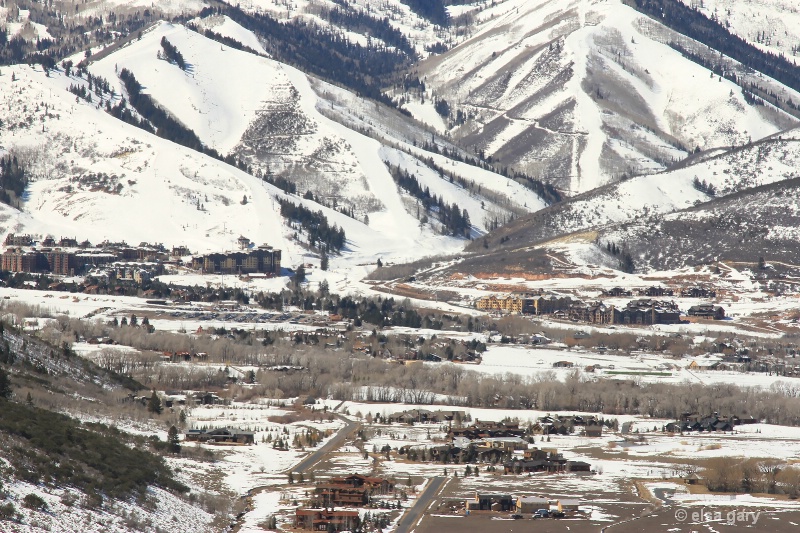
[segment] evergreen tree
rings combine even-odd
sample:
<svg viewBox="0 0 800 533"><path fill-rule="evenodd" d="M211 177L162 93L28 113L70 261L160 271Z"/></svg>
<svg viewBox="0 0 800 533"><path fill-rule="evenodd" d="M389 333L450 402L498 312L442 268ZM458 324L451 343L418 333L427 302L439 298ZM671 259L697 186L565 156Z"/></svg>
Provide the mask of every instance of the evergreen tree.
<svg viewBox="0 0 800 533"><path fill-rule="evenodd" d="M7 373L2 369L0 369L0 399L9 399L12 393L10 380Z"/></svg>
<svg viewBox="0 0 800 533"><path fill-rule="evenodd" d="M296 269L295 274L294 281L295 285L299 286L306 278L305 268L302 264Z"/></svg>
<svg viewBox="0 0 800 533"><path fill-rule="evenodd" d="M162 403L156 391L153 389L151 397L148 403L148 408L147 406L149 412L155 414L161 414L163 410Z"/></svg>
<svg viewBox="0 0 800 533"><path fill-rule="evenodd" d="M173 425L169 428L167 440L168 446L168 450L172 453L179 453L181 449L177 427Z"/></svg>

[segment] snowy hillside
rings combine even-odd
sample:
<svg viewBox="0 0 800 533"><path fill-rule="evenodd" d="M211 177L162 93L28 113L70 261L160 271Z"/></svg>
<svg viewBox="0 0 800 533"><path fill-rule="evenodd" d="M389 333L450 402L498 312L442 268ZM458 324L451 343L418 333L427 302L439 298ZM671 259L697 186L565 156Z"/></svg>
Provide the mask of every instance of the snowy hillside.
<svg viewBox="0 0 800 533"><path fill-rule="evenodd" d="M64 89L88 85L86 78L60 70L47 75L39 68L16 66L3 71L1 120L12 127L0 134L3 148L23 157L33 173L22 214L7 209L4 231L72 236L98 243L106 239L186 245L194 252L231 249L239 235L283 249L285 266L300 262L304 249L289 239L295 232L280 216L280 205L272 199L286 194L266 182L233 167L125 124L102 111L106 104L117 105L125 90L117 74L127 68L161 107L194 131L205 145L245 160L257 175L283 176L297 184L298 192L290 201L324 213L331 223L343 228L349 241L341 264L373 263L377 257L395 261L460 250L465 240L443 236L434 216L422 224L415 200L397 187L384 163L397 158L446 201L469 211L474 236L485 231L487 220L539 209L545 205L534 193L499 175L414 148L412 140L425 138L424 130L396 112L397 125L371 137L350 129L376 111L375 124L381 123L381 109L340 89L329 87L359 116L346 126L320 113L322 106L335 113L333 102L320 99L306 74L268 59L227 47L178 25L161 23L137 40L88 67L91 73L109 82L111 93L96 94L91 104ZM164 37L185 56L187 70L158 57ZM438 179L442 187L429 180L438 174L421 161L431 158L462 182ZM244 40L244 30L223 20L229 34ZM332 208L352 207L354 219ZM329 208L302 197L308 191Z"/></svg>
<svg viewBox="0 0 800 533"><path fill-rule="evenodd" d="M753 189L684 211L660 217L649 217L627 224L601 231L599 238L601 242L623 242L631 254L637 269L670 269L729 261L756 265L761 257L772 263L778 263L783 267L797 268L800 263L800 251L796 245L800 236L800 212L796 200L800 191L800 178Z"/></svg>
<svg viewBox="0 0 800 533"><path fill-rule="evenodd" d="M708 17L717 19L734 34L754 44L760 48L778 54L783 54L789 58L795 57L800 50L800 6L793 0L681 0L684 4L698 9Z"/></svg>
<svg viewBox="0 0 800 533"><path fill-rule="evenodd" d="M245 12L264 13L282 21L300 21L341 34L351 41L364 45L369 42L380 43L381 39L372 35L368 29L355 27L347 28L332 22L325 12L338 9L346 13L362 13L376 20L386 19L390 25L401 33L409 40L417 54L428 55L426 48L437 43L450 43L459 38L447 28L443 28L420 16L399 0L384 0L380 2L369 0L351 0L345 3L332 0L293 0L289 2L268 0L248 0L237 4Z"/></svg>
<svg viewBox="0 0 800 533"><path fill-rule="evenodd" d="M668 172L637 177L581 195L519 220L492 234L497 238L508 237L510 247L552 238L563 234L627 222L652 215L661 215L686 209L720 196L730 195L751 188L800 177L800 140L790 132L779 139L766 140Z"/></svg>
<svg viewBox="0 0 800 533"><path fill-rule="evenodd" d="M793 262L796 249L791 243L796 225L794 211L796 182L800 175L800 132L793 130L779 136L718 155L698 159L693 163L672 171L633 178L583 194L519 219L475 242L468 249L474 253L457 266L459 272L549 272L564 265L552 262L549 251L565 252L579 264L593 264L619 269L619 259L605 254L605 244L612 242L635 251L636 267L644 271L651 269L669 269L729 256L740 259L747 250L770 250L777 259ZM751 217L760 230L747 229ZM756 240L742 239L743 235L755 235Z"/></svg>
<svg viewBox="0 0 800 533"><path fill-rule="evenodd" d="M469 147L475 147L500 160L502 164L517 165L530 174L544 178L573 193L584 192L625 176L662 170L694 151L742 144L776 132L793 123L793 119L762 106L748 106L740 88L729 80L721 80L665 44L670 31L618 1L579 0L566 7L563 2L552 0L508 0L474 13L477 28L468 40L447 53L424 60L417 69L427 88L424 105L419 94L410 90L408 109L421 117L434 114L433 103L442 98L468 117L460 127L451 120L452 134Z"/></svg>

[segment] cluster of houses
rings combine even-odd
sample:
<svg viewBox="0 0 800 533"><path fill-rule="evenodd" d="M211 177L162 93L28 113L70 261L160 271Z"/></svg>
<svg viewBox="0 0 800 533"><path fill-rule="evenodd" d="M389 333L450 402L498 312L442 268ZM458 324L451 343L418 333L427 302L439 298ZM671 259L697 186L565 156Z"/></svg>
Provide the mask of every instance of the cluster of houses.
<svg viewBox="0 0 800 533"><path fill-rule="evenodd" d="M180 362L203 361L208 360L208 353L204 352L184 351L163 351L161 357L162 362Z"/></svg>
<svg viewBox="0 0 800 533"><path fill-rule="evenodd" d="M681 323L681 313L675 301L657 300L652 296L671 296L673 291L656 286L641 292L649 297L631 300L624 306L609 305L601 301L585 302L561 295L533 295L529 294L500 296L490 295L476 300L475 307L481 310L515 314L538 315L547 315L566 320L597 324L635 324L644 325ZM722 307L709 304L701 304L690 308L688 315L719 320L725 318L725 313ZM615 297L622 296L632 296L632 291L616 288L603 292L605 296ZM682 291L681 295L706 294L710 296L714 292L703 288L695 288Z"/></svg>
<svg viewBox="0 0 800 533"><path fill-rule="evenodd" d="M602 435L603 422L593 417L574 416L545 416L529 428L520 428L518 423L477 421L474 425L463 427L448 427L447 444L430 447L424 446L406 446L399 449L399 453L406 455L411 461L417 459L459 464L484 463L503 465L504 473L515 474L534 472L590 472L590 464L580 461L569 461L552 449L542 450L530 447L535 435L566 434L580 431L583 435L593 437Z"/></svg>
<svg viewBox="0 0 800 533"><path fill-rule="evenodd" d="M187 392L175 391L166 391L162 394L158 393L164 407L169 408L184 406L217 405L223 405L227 401L216 394L217 393L206 391ZM131 393L122 401L127 402L138 402L146 406L151 397L151 394L143 395L136 395Z"/></svg>
<svg viewBox="0 0 800 533"><path fill-rule="evenodd" d="M694 286L682 289L677 293L684 298L716 298L716 291L710 288L702 286ZM637 292L639 296L652 298L657 297L671 297L676 295L676 291L667 287L659 286L652 286L650 287L641 289ZM600 291L602 295L608 297L629 297L633 296L633 291L620 287L613 287L615 288Z"/></svg>
<svg viewBox="0 0 800 533"><path fill-rule="evenodd" d="M564 435L579 432L584 436L589 437L602 437L604 422L593 415L588 415L584 416L578 415L549 415L541 417L531 429L532 434L555 435Z"/></svg>
<svg viewBox="0 0 800 533"><path fill-rule="evenodd" d="M523 437L526 433L525 428L520 428L518 423L505 421L500 422L475 420L474 425L463 427L450 427L447 436L448 441L453 442L459 438L465 438L470 440L494 438Z"/></svg>
<svg viewBox="0 0 800 533"><path fill-rule="evenodd" d="M80 274L100 265L118 262L131 262L164 263L169 261L172 257L169 251L161 244L140 243L137 247L123 242L112 242L108 241L95 245L86 240L80 242L75 238L63 237L57 241L50 235L40 240L30 235L9 234L4 243L6 247L0 262L3 270L15 272L40 273L51 273L61 275L73 275ZM184 249L173 249L173 253Z"/></svg>
<svg viewBox="0 0 800 533"><path fill-rule="evenodd" d="M431 411L426 409L413 409L387 415L382 419L387 423L403 423L407 424L422 423L437 423L454 422L459 423L467 419L465 411L455 410L442 411L444 410Z"/></svg>
<svg viewBox="0 0 800 533"><path fill-rule="evenodd" d="M387 347L387 342L372 338L367 334L362 334L353 342L352 351L380 357L392 362L409 366L421 365L424 361L439 362L446 358L445 354L450 343L445 341L432 342L428 347L429 351L408 347L394 352ZM458 363L481 363L481 358L474 348L469 348L469 342L462 339L458 343L466 348L463 353L459 352L453 354L451 361ZM331 321L342 320L340 315L331 315Z"/></svg>
<svg viewBox="0 0 800 533"><path fill-rule="evenodd" d="M33 273L49 273L61 275L73 275L84 274L97 267L114 264L96 271L96 275L133 279L137 277L159 275L152 272L154 265L179 264L182 257L190 255L190 251L184 246L173 247L170 251L161 244L140 243L137 247L123 242L104 242L95 246L87 240L79 241L75 238L62 237L58 241L51 236L41 238L30 235L9 234L4 243L6 249L0 258L0 267L6 271ZM239 275L252 274L281 275L281 251L265 244L256 247L245 237L239 237L239 251L224 253L215 253L193 257L191 267L204 273L235 274ZM136 270L118 263L148 263Z"/></svg>
<svg viewBox="0 0 800 533"><path fill-rule="evenodd" d="M484 512L511 512L520 515L530 515L545 510L551 513L561 513L560 516L581 516L582 511L579 499L553 499L537 496L514 496L510 494L484 493L476 493L474 499L466 500L465 505L467 513Z"/></svg>
<svg viewBox="0 0 800 533"><path fill-rule="evenodd" d="M359 474L353 474L345 477L335 477L315 485L313 493L309 502L310 507L300 507L295 510L295 528L306 530L325 531L339 531L356 529L360 522L360 513L356 510L335 510L334 507L361 507L369 503L374 496L385 496L394 493L394 485L390 480L383 478L366 476Z"/></svg>
<svg viewBox="0 0 800 533"><path fill-rule="evenodd" d="M703 415L695 413L684 413L678 421L667 423L663 430L669 433L700 432L729 432L734 430L735 426L746 424L754 424L759 421L751 416L740 416L735 415L727 416L722 416L717 413L707 415Z"/></svg>
<svg viewBox="0 0 800 533"><path fill-rule="evenodd" d="M315 507L300 507L295 510L294 528L304 530L336 532L356 529L361 521L360 512L351 507L360 507L368 503L370 494L387 495L393 491L393 485L385 479L362 476L357 474L343 478L333 478L325 483L318 484L315 489L314 503ZM585 516L579 499L555 499L538 496L514 496L510 494L476 493L475 497L465 501L465 514L508 512L514 513L520 516L537 514L541 517L544 510L544 516L575 517ZM334 505L351 509L335 509Z"/></svg>

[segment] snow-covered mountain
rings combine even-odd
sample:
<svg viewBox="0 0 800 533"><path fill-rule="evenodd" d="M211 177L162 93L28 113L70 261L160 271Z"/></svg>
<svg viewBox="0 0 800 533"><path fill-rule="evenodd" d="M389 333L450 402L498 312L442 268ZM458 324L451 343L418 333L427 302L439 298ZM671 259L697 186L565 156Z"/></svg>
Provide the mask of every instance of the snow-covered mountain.
<svg viewBox="0 0 800 533"><path fill-rule="evenodd" d="M330 223L344 229L348 240L346 263L373 263L377 257L394 261L459 250L465 241L443 235L434 215L425 223L417 201L398 188L385 163L405 169L434 194L468 212L475 236L485 232L488 221L538 209L546 205L534 192L505 177L417 148L430 134L409 118L265 57L220 44L181 25L159 23L131 42L88 66L95 82L92 103L67 91L82 87L93 93L86 75L63 69L45 73L38 67L13 66L0 76L1 118L9 126L0 135L5 150L22 156L34 174L21 213L5 208L5 231L74 236L97 242L107 239L185 244L196 252L231 249L240 234L285 250L284 265L299 263L305 246L291 238L297 233L281 216L276 196L324 213ZM250 173L117 120L103 110L129 97L119 75L124 69L131 72L158 106L193 131L205 146L245 163ZM240 43L255 37L228 19L214 24ZM160 57L163 38L180 51L187 65L186 70ZM289 195L256 176L295 183L298 194ZM110 87L96 90L106 80Z"/></svg>
<svg viewBox="0 0 800 533"><path fill-rule="evenodd" d="M752 43L761 49L792 58L800 52L800 8L794 0L771 0L766 2L755 0L680 0L685 4L704 13L707 17L717 19L734 34Z"/></svg>
<svg viewBox="0 0 800 533"><path fill-rule="evenodd" d="M663 170L697 149L704 150L739 145L779 131L796 122L794 118L765 106L749 106L740 87L682 56L670 43L677 43L685 49L701 50L705 47L665 27L618 0L534 0L508 0L487 6L476 4L471 9L476 22L471 38L446 53L423 60L417 67L419 77L426 83L427 95L407 94L407 108L419 117L434 116L433 105L440 98L467 117L461 126L450 122L441 127L466 146L479 149L506 165L513 165L573 193L584 192L626 176Z"/></svg>
<svg viewBox="0 0 800 533"><path fill-rule="evenodd" d="M605 253L607 244L611 243L631 254L636 268L642 270L662 270L724 260L744 260L746 255L763 256L795 264L798 249L795 244L797 181L800 177L800 130L794 129L756 143L718 154L707 154L671 171L632 178L579 195L514 221L469 245L471 255L454 268L461 272L551 272L556 264L549 254L554 251L566 253L578 266L587 263L620 269L619 258Z"/></svg>
<svg viewBox="0 0 800 533"><path fill-rule="evenodd" d="M797 151L790 134L760 142L797 124L796 118L769 104L755 106L739 85L685 58L678 49L701 55L704 46L663 26L620 0L508 0L449 6L451 24L446 27L425 19L400 0L335 2L331 0L253 1L235 6L172 2L146 12L142 29L108 47L95 47L84 71L76 67L85 53L72 55L73 68L6 67L0 77L0 121L9 126L0 131L2 150L22 157L32 175L21 212L3 207L3 230L104 240L152 241L186 245L195 252L230 249L239 235L283 249L286 266L307 260L309 243L297 226L280 215L281 199L323 213L330 223L346 230L346 253L333 259L333 267L374 264L375 260L406 261L433 254L459 252L467 242L450 235L437 203L469 216L472 239L515 218L515 222L471 247L521 247L568 233L601 228L681 211L712 199L708 185L718 197L794 177ZM276 21L376 50L399 52L411 66L403 82L391 79L379 101L331 81L276 60L277 56L322 74L326 67L283 50L273 33L263 33ZM130 72L155 107L198 139L194 150L167 140L176 139L130 103L134 96L120 75ZM577 196L549 208L527 177L506 178L492 169L523 172ZM92 4L69 16L96 17L142 9L135 0ZM796 92L726 59L725 68L796 101ZM33 26L18 22L34 12L8 8L8 35L28 33ZM113 117L125 98L127 121L160 130L156 136ZM398 187L398 176L412 176L414 183ZM165 15L180 16L180 22L157 21ZM490 157L495 167L487 166L476 153ZM785 9L780 0L770 0L775 10ZM184 69L168 53L178 51ZM385 105L390 97L402 107ZM374 77L362 86L375 88Z"/></svg>

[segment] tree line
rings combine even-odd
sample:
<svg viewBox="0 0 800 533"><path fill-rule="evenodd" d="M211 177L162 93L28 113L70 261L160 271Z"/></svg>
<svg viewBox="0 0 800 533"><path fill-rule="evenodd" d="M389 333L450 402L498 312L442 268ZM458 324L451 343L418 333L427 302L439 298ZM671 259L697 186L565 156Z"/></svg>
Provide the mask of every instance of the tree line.
<svg viewBox="0 0 800 533"><path fill-rule="evenodd" d="M175 46L168 41L164 35L160 41L163 51L163 58L170 62L174 62L181 70L186 70L187 66L183 56L176 46Z"/></svg>
<svg viewBox="0 0 800 533"><path fill-rule="evenodd" d="M551 184L543 182L524 173L513 170L507 166L501 167L495 167L491 156L486 156L483 150L476 150L476 157L464 156L455 148L440 147L433 139L429 142L425 140L419 145L423 150L446 156L450 159L492 172L513 180L536 192L548 205L559 202L563 199L561 193ZM436 165L433 158L421 159L432 168L444 174L444 169ZM418 146L415 140L413 146Z"/></svg>
<svg viewBox="0 0 800 533"><path fill-rule="evenodd" d="M22 195L29 180L26 170L19 162L18 158L14 155L7 155L4 157L0 158L0 202L14 206L19 206L19 199Z"/></svg>
<svg viewBox="0 0 800 533"><path fill-rule="evenodd" d="M387 18L380 19L372 17L366 11L354 10L346 11L337 7L332 9L322 9L320 16L329 21L332 25L348 29L358 33L363 33L381 40L387 45L400 50L410 58L416 58L417 54L413 47L404 34L392 26Z"/></svg>
<svg viewBox="0 0 800 533"><path fill-rule="evenodd" d="M422 187L417 178L398 166L387 164L387 168L398 186L420 201L426 212L434 211L443 227L443 232L460 237L469 238L472 227L468 211L459 207L455 202L451 205L446 203L443 198L431 193L428 186Z"/></svg>
<svg viewBox="0 0 800 533"><path fill-rule="evenodd" d="M760 72L796 90L800 90L800 68L784 56L760 49L738 36L730 32L716 17L710 19L701 12L678 0L636 0L632 3L640 11L652 17L668 27L689 37L740 62L747 67Z"/></svg>
<svg viewBox="0 0 800 533"><path fill-rule="evenodd" d="M183 23L187 27L198 33L203 35L207 38L221 43L232 48L242 51L248 52L257 55L261 55L256 50L243 44L239 41L231 37L220 34L209 29L202 29L196 24L190 20L188 20Z"/></svg>
<svg viewBox="0 0 800 533"><path fill-rule="evenodd" d="M132 72L124 67L119 74L120 79L123 83L129 98L130 104L141 116L149 121L156 129L156 135L191 149L210 155L214 154L216 159L222 159L215 150L206 148L195 133L184 126L155 104L150 96L142 92L143 87L136 79Z"/></svg>
<svg viewBox="0 0 800 533"><path fill-rule="evenodd" d="M341 34L301 21L281 22L264 13L247 13L235 6L223 5L215 7L205 7L200 13L201 17L217 14L224 14L260 37L267 52L276 60L289 64L307 72L350 88L359 95L396 107L395 103L383 93L382 87L410 64L411 58L403 52L373 45L367 46L352 42Z"/></svg>
<svg viewBox="0 0 800 533"><path fill-rule="evenodd" d="M275 197L281 206L281 215L286 219L298 222L307 233L310 246L326 252L334 251L338 252L342 250L346 243L346 237L344 229L330 224L321 211L315 212L301 205L279 197Z"/></svg>

